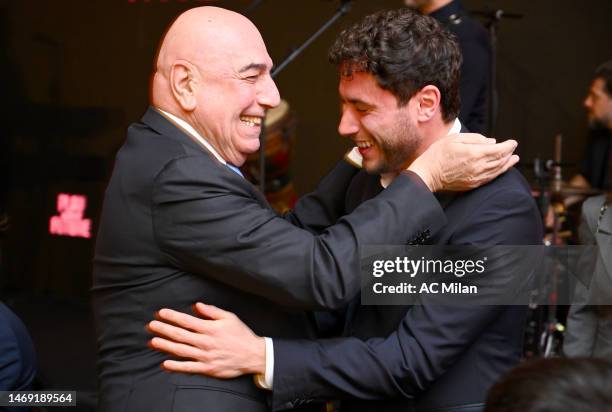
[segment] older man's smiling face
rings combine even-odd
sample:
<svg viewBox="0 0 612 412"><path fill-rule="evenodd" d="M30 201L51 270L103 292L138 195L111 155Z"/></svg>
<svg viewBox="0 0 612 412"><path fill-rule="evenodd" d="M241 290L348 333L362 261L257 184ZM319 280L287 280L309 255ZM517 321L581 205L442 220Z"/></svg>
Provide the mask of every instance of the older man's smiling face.
<svg viewBox="0 0 612 412"><path fill-rule="evenodd" d="M259 136L266 109L277 106L280 101L279 93L270 75L272 61L268 54L262 38L254 27L246 26L242 31L236 30L221 36L217 39L208 39L213 43L208 45L204 64L199 64L198 69L200 74L197 107L192 116L194 125L219 152L224 159L237 166L242 165L248 155L257 151L259 147Z"/></svg>

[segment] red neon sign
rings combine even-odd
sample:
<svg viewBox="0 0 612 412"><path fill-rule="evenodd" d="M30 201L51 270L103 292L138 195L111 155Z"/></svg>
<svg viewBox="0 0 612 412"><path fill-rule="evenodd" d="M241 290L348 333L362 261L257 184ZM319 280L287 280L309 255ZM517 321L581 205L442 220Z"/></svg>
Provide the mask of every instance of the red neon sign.
<svg viewBox="0 0 612 412"><path fill-rule="evenodd" d="M51 217L49 225L49 234L73 237L91 238L91 219L83 219L87 203L87 198L83 195L76 195L61 193L57 197L57 202L56 207L58 214Z"/></svg>

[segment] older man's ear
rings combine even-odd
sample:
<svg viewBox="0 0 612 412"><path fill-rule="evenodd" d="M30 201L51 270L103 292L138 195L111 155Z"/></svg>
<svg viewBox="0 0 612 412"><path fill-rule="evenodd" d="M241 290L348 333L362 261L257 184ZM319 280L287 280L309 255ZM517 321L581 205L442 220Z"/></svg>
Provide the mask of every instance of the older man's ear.
<svg viewBox="0 0 612 412"><path fill-rule="evenodd" d="M170 70L170 86L173 97L183 110L187 112L191 112L196 108L197 102L196 96L197 84L197 71L193 65L186 61L179 60L173 64Z"/></svg>

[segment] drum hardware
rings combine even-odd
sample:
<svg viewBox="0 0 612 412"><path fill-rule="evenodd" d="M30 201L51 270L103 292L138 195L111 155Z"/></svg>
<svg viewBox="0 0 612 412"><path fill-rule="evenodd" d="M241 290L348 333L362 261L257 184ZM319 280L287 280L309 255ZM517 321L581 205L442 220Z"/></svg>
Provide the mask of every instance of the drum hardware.
<svg viewBox="0 0 612 412"><path fill-rule="evenodd" d="M546 357L546 358L551 357L558 356L561 352L561 347L563 339L563 334L565 330L564 325L558 322L549 323L547 329L542 333L540 342L541 352L541 356Z"/></svg>
<svg viewBox="0 0 612 412"><path fill-rule="evenodd" d="M562 162L562 135L557 135L554 140L554 159L545 161L536 157L533 163L533 169L536 179L536 183L532 189L532 194L536 198L548 231L543 242L547 246L555 246L572 244L577 242L575 227L579 220L579 203L587 197L604 193L597 189L573 186L563 181L562 169L567 166L575 166L570 164ZM545 291L539 291L546 296L534 295L529 305L530 317L526 327L525 349L524 353L525 357L543 356L543 357L560 356L565 328L563 323L569 309L568 305L559 305L558 294L568 292L569 285L559 283L563 280L560 274L563 269L560 262L554 262ZM572 205L567 200L578 197L580 201ZM543 305L538 304L544 297L547 304Z"/></svg>
<svg viewBox="0 0 612 412"><path fill-rule="evenodd" d="M489 76L490 87L489 90L489 105L488 128L488 135L492 137L494 133L496 125L498 106L497 73L498 29L502 19L521 19L525 16L523 14L507 12L501 9L487 9L483 10L472 10L471 14L485 17L487 19L485 23L489 33L489 38L491 46L491 62Z"/></svg>
<svg viewBox="0 0 612 412"><path fill-rule="evenodd" d="M250 4L242 10L241 14L248 17L263 3L263 0L252 0Z"/></svg>
<svg viewBox="0 0 612 412"><path fill-rule="evenodd" d="M335 13L312 35L303 43L286 57L282 61L279 65L274 67L271 74L272 79L276 78L285 67L294 60L311 44L323 33L337 21L342 16L350 12L352 4L351 5L351 0L341 0L341 2ZM266 177L265 156L266 138L265 125L262 125L260 136L259 163L259 179L258 179L260 191L266 194Z"/></svg>
<svg viewBox="0 0 612 412"><path fill-rule="evenodd" d="M266 190L265 195L271 205L280 213L284 213L293 207L297 198L291 179L290 172L291 148L295 141L296 121L290 110L290 105L283 99L278 106L267 111L262 127L265 131L265 144L263 148L264 155L262 159L258 153L250 155L242 169L246 177L254 184L260 184L262 162L266 172L264 186Z"/></svg>
<svg viewBox="0 0 612 412"><path fill-rule="evenodd" d="M578 194L593 192L586 189L573 187L563 182L562 167L566 165L562 163L562 137L559 133L554 139L554 159L545 161L537 157L533 163L533 169L536 179L536 184L531 193L536 197L541 214L549 231L543 241L546 246L556 246L568 243L574 232L567 229L563 230L563 225L567 223L569 214L564 201L568 197ZM525 357L541 356L548 357L560 355L565 327L559 319L564 317L561 313L565 308L558 305L558 297L564 285L560 285L561 279L561 274L560 262L553 262L545 292L547 305L536 304L540 299L535 298L529 306L530 312L530 319L527 325Z"/></svg>
<svg viewBox="0 0 612 412"><path fill-rule="evenodd" d="M574 186L564 182L556 187L551 187L551 192L559 197L564 199L571 196L582 196L586 197L598 195L603 193L603 191L599 189Z"/></svg>

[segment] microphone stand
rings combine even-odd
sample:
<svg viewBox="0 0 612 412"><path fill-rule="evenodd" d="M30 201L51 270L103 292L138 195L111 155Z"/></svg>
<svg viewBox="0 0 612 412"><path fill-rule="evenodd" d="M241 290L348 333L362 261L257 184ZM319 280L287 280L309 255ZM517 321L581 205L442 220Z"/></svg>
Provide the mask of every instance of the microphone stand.
<svg viewBox="0 0 612 412"><path fill-rule="evenodd" d="M260 6L263 2L263 0L254 0L240 13L246 16L250 16L252 12Z"/></svg>
<svg viewBox="0 0 612 412"><path fill-rule="evenodd" d="M271 76L273 79L277 77L280 72L289 64L294 60L324 32L332 26L339 18L351 11L351 0L342 0L341 4L333 15L312 35L301 45L286 56L280 64L272 69ZM265 195L265 178L266 174L265 169L265 142L266 138L265 133L265 119L261 126L260 137L259 160L259 186L261 193Z"/></svg>
<svg viewBox="0 0 612 412"><path fill-rule="evenodd" d="M495 10L473 10L470 14L482 16L487 18L485 25L488 29L492 56L489 77L490 81L489 96L489 111L488 126L489 134L493 135L494 129L496 125L498 106L498 101L497 78L496 74L497 68L497 34L499 24L503 18L510 19L521 19L525 15L517 13L509 13L499 9Z"/></svg>

